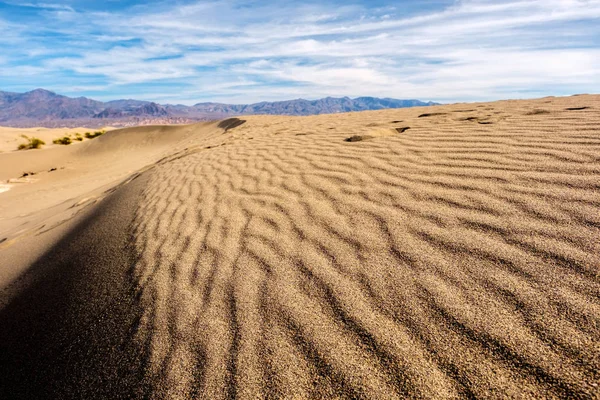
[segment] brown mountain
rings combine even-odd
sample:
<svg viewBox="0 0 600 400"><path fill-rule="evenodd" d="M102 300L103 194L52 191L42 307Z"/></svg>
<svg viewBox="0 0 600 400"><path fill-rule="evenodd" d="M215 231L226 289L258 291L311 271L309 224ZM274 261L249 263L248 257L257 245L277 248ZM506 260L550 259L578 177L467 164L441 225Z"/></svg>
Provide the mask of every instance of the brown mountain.
<svg viewBox="0 0 600 400"><path fill-rule="evenodd" d="M424 102L417 100L400 100L388 98L362 97L352 99L348 97L338 98L328 97L323 99L313 100L298 99L293 100L274 102L263 102L245 105L235 105L216 103L199 103L189 108L188 114L199 113L217 113L223 115L260 114L293 115L313 115L345 112L400 108L435 105L437 103L429 102Z"/></svg>
<svg viewBox="0 0 600 400"><path fill-rule="evenodd" d="M41 121L57 119L68 119L87 118L101 111L105 108L104 103L83 97L75 98L71 98L64 96L42 89L38 89L22 94L16 93L0 92L0 124L10 123L22 120L34 120Z"/></svg>
<svg viewBox="0 0 600 400"><path fill-rule="evenodd" d="M166 117L170 116L169 112L165 108L165 107L156 103L149 103L134 107L127 107L123 109L111 108L110 107L95 115L94 118L112 118L117 119L121 118L150 116L157 117Z"/></svg>
<svg viewBox="0 0 600 400"><path fill-rule="evenodd" d="M82 97L72 98L41 89L24 93L0 92L0 125L21 127L42 126L52 127L85 125L91 127L105 125L121 126L163 123L184 123L202 120L216 119L236 115L261 114L296 115L309 115L406 107L434 105L435 103L416 100L400 100L387 98L361 97L353 99L348 97L313 100L300 99L285 101L235 105L218 103L199 103L192 106L178 105L162 105L155 103L130 99L102 102Z"/></svg>

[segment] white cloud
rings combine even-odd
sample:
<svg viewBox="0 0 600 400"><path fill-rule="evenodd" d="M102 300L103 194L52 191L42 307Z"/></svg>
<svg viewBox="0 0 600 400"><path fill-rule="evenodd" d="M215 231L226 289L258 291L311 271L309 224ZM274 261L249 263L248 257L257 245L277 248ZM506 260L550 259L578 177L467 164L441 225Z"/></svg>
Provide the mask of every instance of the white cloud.
<svg viewBox="0 0 600 400"><path fill-rule="evenodd" d="M98 76L115 92L136 84L170 83L187 86L185 92L168 93L167 86L163 98L175 98L189 103L199 96L210 96L223 101L245 101L304 97L313 98L323 95L367 95L440 100L480 100L507 97L520 97L522 93L561 94L565 92L600 91L600 55L597 41L600 36L600 0L463 0L443 9L405 16L402 5L375 10L357 6L348 6L254 3L244 9L237 0L221 0L158 8L154 12L140 6L127 13L82 12L66 7L44 7L50 17L40 27L27 30L13 24L15 43L31 42L26 50L16 44L7 51L7 59L36 60L48 75L73 73L74 87L98 87ZM61 37L54 44L33 40L50 32ZM62 54L55 46L63 44L75 55ZM0 19L0 32L7 30Z"/></svg>
<svg viewBox="0 0 600 400"><path fill-rule="evenodd" d="M52 10L73 11L73 8L67 5L54 3L40 3L22 2L24 3L18 2L5 2L6 4L15 5L23 7L35 8Z"/></svg>

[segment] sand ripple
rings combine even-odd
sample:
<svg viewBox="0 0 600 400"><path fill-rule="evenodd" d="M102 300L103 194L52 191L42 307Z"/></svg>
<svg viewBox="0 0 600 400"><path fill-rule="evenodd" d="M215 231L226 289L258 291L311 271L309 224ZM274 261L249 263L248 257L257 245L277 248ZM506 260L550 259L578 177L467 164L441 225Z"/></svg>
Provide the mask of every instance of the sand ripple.
<svg viewBox="0 0 600 400"><path fill-rule="evenodd" d="M345 397L385 399L409 396L431 398L481 397L590 398L598 395L600 320L600 137L598 129L600 102L596 96L579 97L463 106L440 107L436 113L423 117L423 110L399 110L306 118L256 117L214 139L215 143L153 168L132 228L138 260L133 270L144 312L135 339L148 350L147 379L157 398L320 398ZM345 142L354 135L365 135L367 140ZM566 110L582 105L589 109Z"/></svg>

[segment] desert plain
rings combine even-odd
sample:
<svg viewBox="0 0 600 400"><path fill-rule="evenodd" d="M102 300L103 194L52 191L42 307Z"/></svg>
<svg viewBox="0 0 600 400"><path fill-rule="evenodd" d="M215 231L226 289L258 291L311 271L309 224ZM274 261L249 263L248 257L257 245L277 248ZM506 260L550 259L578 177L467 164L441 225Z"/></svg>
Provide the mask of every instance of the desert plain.
<svg viewBox="0 0 600 400"><path fill-rule="evenodd" d="M13 151L12 145L0 154L0 276L0 398L158 398L162 399L351 398L600 398L600 95L578 96L449 105L303 117L257 116L180 126L151 126L113 130L100 137L68 146L47 146L39 150Z"/></svg>

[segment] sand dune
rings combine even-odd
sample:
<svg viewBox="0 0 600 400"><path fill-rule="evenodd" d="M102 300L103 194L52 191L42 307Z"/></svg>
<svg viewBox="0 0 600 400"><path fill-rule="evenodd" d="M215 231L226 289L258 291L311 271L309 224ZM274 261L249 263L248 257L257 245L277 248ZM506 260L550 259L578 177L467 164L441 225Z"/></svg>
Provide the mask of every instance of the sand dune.
<svg viewBox="0 0 600 400"><path fill-rule="evenodd" d="M5 248L11 253L8 261L0 269L0 288L4 286L22 272L32 260L24 254L18 247L44 244L40 251L48 250L61 236L51 233L40 240L40 233L48 231L69 221L88 207L96 203L112 191L115 186L141 169L184 148L192 141L198 141L215 132L223 132L214 124L203 123L189 126L165 126L130 128L109 132L98 138L67 146L59 146L38 150L19 151L0 154L0 180L5 190L0 201L0 249ZM22 242L25 238L30 243L26 246L20 243L16 250L12 244ZM25 253L36 255L39 250Z"/></svg>
<svg viewBox="0 0 600 400"><path fill-rule="evenodd" d="M99 129L81 127L77 128L45 128L43 127L27 128L0 127L0 152L9 152L17 150L19 144L26 142L22 137L23 135L36 137L43 140L46 144L42 148L51 148L57 146L53 144L53 140L68 135L75 137L76 132L83 135L87 132L93 132L99 130ZM104 127L103 130L109 131L115 129L111 127ZM79 144L76 141L72 144Z"/></svg>
<svg viewBox="0 0 600 400"><path fill-rule="evenodd" d="M31 196L47 187L66 187L59 198L79 182L91 182L77 192L81 197L94 186L113 185L141 170L138 178L111 191L105 200L88 209L73 232L35 262L30 271L45 271L0 312L1 371L12 394L108 397L199 398L599 398L600 372L600 96L580 96L303 117L250 116L239 122L114 131L61 157L83 165L88 159L93 165L75 178L29 184ZM17 237L2 252L21 248L24 242Z"/></svg>

